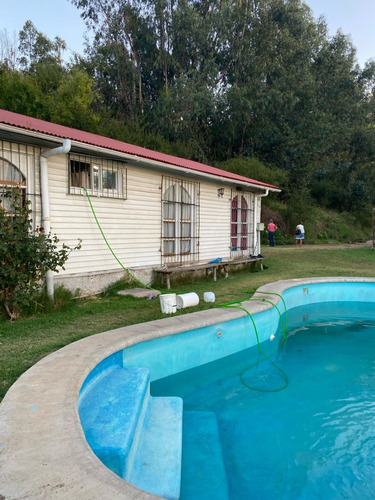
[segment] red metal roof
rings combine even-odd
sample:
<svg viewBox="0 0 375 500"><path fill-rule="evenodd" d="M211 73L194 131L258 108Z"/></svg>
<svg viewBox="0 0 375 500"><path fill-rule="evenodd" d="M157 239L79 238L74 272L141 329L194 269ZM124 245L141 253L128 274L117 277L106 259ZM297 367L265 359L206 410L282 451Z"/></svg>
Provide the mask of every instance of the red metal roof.
<svg viewBox="0 0 375 500"><path fill-rule="evenodd" d="M227 179L236 182L242 182L254 185L264 189L279 190L276 186L268 184L214 167L194 161L177 157L167 154L158 152L141 147L80 130L56 124L8 111L0 109L0 123L31 131L33 132L46 134L64 139L68 139L82 143L143 158L160 162L171 165L188 169L199 173L206 174Z"/></svg>

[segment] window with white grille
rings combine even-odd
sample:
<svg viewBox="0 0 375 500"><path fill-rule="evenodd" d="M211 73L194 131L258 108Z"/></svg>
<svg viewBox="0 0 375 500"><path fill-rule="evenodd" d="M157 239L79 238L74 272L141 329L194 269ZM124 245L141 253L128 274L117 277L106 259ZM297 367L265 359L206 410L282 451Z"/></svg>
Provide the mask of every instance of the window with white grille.
<svg viewBox="0 0 375 500"><path fill-rule="evenodd" d="M199 184L195 182L178 179L164 176L162 180L162 253L163 263L187 263L199 260Z"/></svg>
<svg viewBox="0 0 375 500"><path fill-rule="evenodd" d="M69 162L69 194L82 194L82 187L87 189L90 195L108 197L126 199L127 189L127 172L125 163L115 160L77 155L70 155Z"/></svg>

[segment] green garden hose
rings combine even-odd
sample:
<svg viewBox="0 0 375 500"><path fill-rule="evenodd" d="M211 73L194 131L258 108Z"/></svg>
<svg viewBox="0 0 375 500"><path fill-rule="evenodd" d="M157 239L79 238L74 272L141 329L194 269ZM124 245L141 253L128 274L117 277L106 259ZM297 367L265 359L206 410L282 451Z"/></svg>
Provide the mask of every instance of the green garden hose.
<svg viewBox="0 0 375 500"><path fill-rule="evenodd" d="M86 188L82 187L88 200L90 207L98 227L107 246L110 251L116 260L119 264L134 281L139 283L140 284L144 287L151 290L155 290L155 289L149 286L133 275L128 268L125 267L114 252L105 235L98 219L92 204L91 199Z"/></svg>
<svg viewBox="0 0 375 500"><path fill-rule="evenodd" d="M282 317L282 315L279 309L276 304L269 300L262 298L259 299L255 298L249 298L245 300L252 301L260 301L268 303L275 307L279 314L281 327L282 328L283 336L283 345L286 341L287 335L286 327L284 324Z"/></svg>
<svg viewBox="0 0 375 500"><path fill-rule="evenodd" d="M284 306L285 322L285 329L287 332L287 308L286 303L282 295L278 293L274 292L267 292L256 290L252 290L247 292L243 292L253 294L257 293L258 294L271 295L275 295L279 297L282 301Z"/></svg>
<svg viewBox="0 0 375 500"><path fill-rule="evenodd" d="M241 381L244 386L250 389L261 392L277 392L286 388L288 384L288 379L285 373L278 365L262 352L259 339L258 333L254 319L247 309L243 307L241 302L235 301L223 304L219 307L233 307L245 311L248 316L251 320L255 331L259 355L264 356L263 360L259 360L255 363L245 368L240 374ZM285 380L285 384L279 388L267 390L258 388L248 385L244 379L244 374L251 368L266 360L268 360L283 376ZM96 213L92 204L91 199L86 188L82 187L88 200L92 213L104 240L108 248L116 260L119 264L133 280L139 283L144 287L151 290L155 290L155 289L146 284L132 274L129 269L124 266L113 250L106 237L98 219ZM277 306L270 301L265 299L260 299L275 306L279 313L281 319L281 314ZM286 329L284 329L283 321L281 321L284 337L284 342L286 337ZM253 301L258 299L249 299ZM285 312L286 314L286 307Z"/></svg>
<svg viewBox="0 0 375 500"><path fill-rule="evenodd" d="M239 374L241 382L246 388L259 392L278 392L285 389L288 386L289 382L288 378L285 372L271 359L267 355L263 353L260 343L257 328L254 320L251 314L246 308L242 306L242 302L237 301L225 303L220 305L220 307L236 308L244 311L251 320L253 325L256 337L258 352L258 356L263 356L263 359L259 359L254 363L248 366ZM284 380L284 384L278 388L272 389L264 389L250 385L246 382L244 377L246 372L255 366L256 366L265 361L269 361L277 370L282 376Z"/></svg>

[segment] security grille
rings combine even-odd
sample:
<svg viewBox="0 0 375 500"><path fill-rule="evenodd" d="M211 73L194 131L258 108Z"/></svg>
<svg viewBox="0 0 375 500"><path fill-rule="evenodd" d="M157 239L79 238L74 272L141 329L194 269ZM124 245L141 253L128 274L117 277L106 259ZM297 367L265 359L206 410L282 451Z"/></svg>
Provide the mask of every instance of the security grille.
<svg viewBox="0 0 375 500"><path fill-rule="evenodd" d="M252 230L253 214L254 210L252 206L251 192L232 191L231 212L231 258L248 256L252 251Z"/></svg>
<svg viewBox="0 0 375 500"><path fill-rule="evenodd" d="M165 176L162 177L162 233L161 242L162 264L187 264L199 261L199 183Z"/></svg>
<svg viewBox="0 0 375 500"><path fill-rule="evenodd" d="M6 141L0 141L0 206L6 211L11 212L12 199L8 194L14 189L19 190L23 199L28 199L30 202L30 207L32 212L31 216L34 228L37 225L36 216L37 205L40 205L40 199L39 194L37 201L36 190L36 185L35 166L40 154L39 148Z"/></svg>
<svg viewBox="0 0 375 500"><path fill-rule="evenodd" d="M93 157L81 155L70 155L69 160L69 194L82 194L82 187L86 188L90 195L104 197L126 199L127 193L127 171L125 163L115 160L97 157Z"/></svg>

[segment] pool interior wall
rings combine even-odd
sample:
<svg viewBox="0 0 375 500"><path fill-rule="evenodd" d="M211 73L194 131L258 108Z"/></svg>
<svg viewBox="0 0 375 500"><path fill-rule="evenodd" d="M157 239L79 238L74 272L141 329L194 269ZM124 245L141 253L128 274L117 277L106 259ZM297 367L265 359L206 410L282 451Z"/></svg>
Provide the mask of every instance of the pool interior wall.
<svg viewBox="0 0 375 500"><path fill-rule="evenodd" d="M118 352L118 359L123 357L124 349L153 339L171 336L181 337L180 332L191 331L246 317L245 312L238 310L214 308L189 314L167 317L146 323L123 327L88 337L68 345L44 358L24 373L8 391L0 406L0 496L5 498L37 500L41 498L93 500L107 498L114 500L149 500L161 497L137 487L126 481L103 465L89 446L84 434L80 420L77 402L85 379L103 360ZM245 307L253 314L271 309L271 305L262 303L260 298L266 298L282 307L274 293L291 296L287 303L289 308L314 299L317 284L328 284L327 294L322 287L320 300L340 300L341 294L344 300L356 300L363 292L367 301L374 303L375 278L351 277L326 277L282 280L262 286L255 295L260 301L244 302ZM178 401L175 406L170 405L172 414L178 410ZM124 369L122 359L118 368Z"/></svg>
<svg viewBox="0 0 375 500"><path fill-rule="evenodd" d="M84 391L86 386L112 364L127 367L147 367L150 371L150 380L153 381L215 360L256 345L257 341L254 329L249 317L245 316L238 319L155 339L136 344L116 353L104 360L92 371L83 384L81 391ZM364 302L375 302L375 288L374 283L349 283L336 282L332 283L321 283L297 286L287 289L283 294L287 311L305 305L320 303L345 301ZM253 314L260 342L269 340L270 335L279 329L280 316L275 307L264 311ZM281 313L285 313L283 303L275 296L271 296L267 299L276 302ZM259 302L262 303L263 296L259 296Z"/></svg>
<svg viewBox="0 0 375 500"><path fill-rule="evenodd" d="M182 445L182 420L183 404L181 398L154 398L149 395L149 383L211 362L249 348L266 341L277 331L280 325L280 312L290 311L304 305L343 301L375 302L375 283L333 283L315 283L297 286L288 289L282 294L285 302L277 301L275 296L267 299L277 304L279 311L275 307L253 314L256 330L249 316L135 344L106 358L89 374L80 391L79 406L80 416L87 440L98 457L115 473L143 489L170 499L179 498ZM122 389L121 396L111 402L111 396L120 382ZM153 426L152 408L158 403L159 420ZM164 454L174 458L164 463L159 458ZM129 411L134 416L134 422L130 425ZM150 458L153 449L155 465ZM301 308L301 321L306 321ZM103 423L107 423L107 430L103 432ZM147 462L147 467L142 467L142 460ZM159 399L163 399L164 410ZM121 447L115 444L121 442Z"/></svg>

